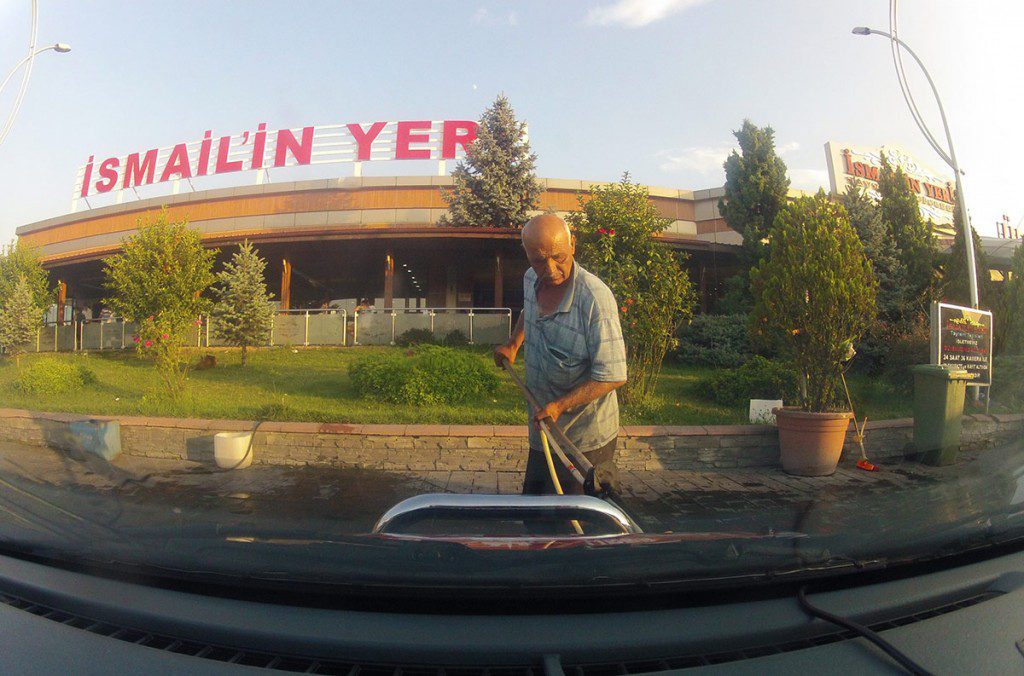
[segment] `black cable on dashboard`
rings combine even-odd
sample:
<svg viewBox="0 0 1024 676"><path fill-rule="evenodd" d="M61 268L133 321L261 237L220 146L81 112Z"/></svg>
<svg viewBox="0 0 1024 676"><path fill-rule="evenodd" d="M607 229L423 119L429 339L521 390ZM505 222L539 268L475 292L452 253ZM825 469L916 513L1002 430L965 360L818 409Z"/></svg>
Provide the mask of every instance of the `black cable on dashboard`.
<svg viewBox="0 0 1024 676"><path fill-rule="evenodd" d="M923 676L932 676L932 674L868 627L848 619L828 612L811 604L806 597L806 586L801 586L798 591L797 598L802 609L810 615L824 620L845 628L870 641L881 649L911 673Z"/></svg>

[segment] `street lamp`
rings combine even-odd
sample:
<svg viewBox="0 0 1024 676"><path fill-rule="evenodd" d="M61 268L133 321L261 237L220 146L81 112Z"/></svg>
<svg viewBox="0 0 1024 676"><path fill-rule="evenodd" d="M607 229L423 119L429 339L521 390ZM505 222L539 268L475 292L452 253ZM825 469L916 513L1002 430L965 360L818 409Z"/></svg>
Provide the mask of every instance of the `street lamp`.
<svg viewBox="0 0 1024 676"><path fill-rule="evenodd" d="M49 50L53 50L59 53L67 53L71 51L71 46L65 43L57 43L37 50L32 54L21 59L11 70L0 85L0 93L13 76L27 61L41 53Z"/></svg>
<svg viewBox="0 0 1024 676"><path fill-rule="evenodd" d="M31 74L34 57L41 53L52 49L59 53L66 53L71 51L71 47L64 43L58 43L34 51L30 50L28 55L16 63L0 85L0 93L13 76L24 64L28 63L28 68L22 81L21 88L15 98L13 107L6 121L0 131L0 145L4 142L20 109ZM34 26L32 39L33 43L35 39Z"/></svg>
<svg viewBox="0 0 1024 676"><path fill-rule="evenodd" d="M934 144L934 148L942 158L954 170L957 199L964 230L965 249L968 274L970 300L972 308L978 308L979 302L973 236L966 206L966 201L961 180L961 172L958 165L948 124L942 103L934 83L923 63L917 55L905 42L889 33L865 27L854 27L852 34L865 36L873 34L886 37L910 54L921 68L931 88L938 106L946 137L948 148L948 154ZM930 134L921 122L922 132L929 138Z"/></svg>

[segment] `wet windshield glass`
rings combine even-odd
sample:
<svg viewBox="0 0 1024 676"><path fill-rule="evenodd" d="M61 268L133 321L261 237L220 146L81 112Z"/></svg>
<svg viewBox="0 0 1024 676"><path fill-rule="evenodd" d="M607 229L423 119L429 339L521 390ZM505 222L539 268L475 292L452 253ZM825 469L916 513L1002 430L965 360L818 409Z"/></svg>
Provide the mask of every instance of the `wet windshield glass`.
<svg viewBox="0 0 1024 676"><path fill-rule="evenodd" d="M481 1L415 11L401 4L99 8L55 1L0 5L0 179L5 196L0 229L0 543L6 553L111 572L286 589L525 593L698 590L870 571L1018 542L1024 522L1024 207L1011 160L1022 150L1014 116L1021 105L1012 31L1024 16L1015 4L841 3L746 5L721 2L510 3Z"/></svg>

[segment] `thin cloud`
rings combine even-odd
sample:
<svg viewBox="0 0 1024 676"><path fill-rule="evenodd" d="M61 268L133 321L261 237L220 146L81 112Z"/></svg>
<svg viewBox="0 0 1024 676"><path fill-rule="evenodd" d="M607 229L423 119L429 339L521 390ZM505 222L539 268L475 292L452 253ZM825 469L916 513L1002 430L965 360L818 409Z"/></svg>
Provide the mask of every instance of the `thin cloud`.
<svg viewBox="0 0 1024 676"><path fill-rule="evenodd" d="M795 188L811 192L815 192L820 188L828 189L830 185L827 171L818 169L790 169L788 172L791 182L791 186Z"/></svg>
<svg viewBox="0 0 1024 676"><path fill-rule="evenodd" d="M701 174L709 174L722 171L724 162L733 148L726 146L718 147L692 147L679 150L668 150L660 151L657 155L660 159L659 168L667 173L693 172Z"/></svg>
<svg viewBox="0 0 1024 676"><path fill-rule="evenodd" d="M513 9L506 12L492 12L485 7L481 7L476 10L471 18L471 22L476 25L491 26L501 25L516 26L519 24L518 14Z"/></svg>
<svg viewBox="0 0 1024 676"><path fill-rule="evenodd" d="M620 25L630 28L639 28L661 20L673 14L704 4L710 0L619 0L614 3L588 9L586 23L599 26Z"/></svg>
<svg viewBox="0 0 1024 676"><path fill-rule="evenodd" d="M723 164L734 150L738 152L737 147L724 146L702 146L679 149L669 149L658 152L656 156L659 160L659 169L667 173L686 173L706 176L717 175L724 176ZM823 174L827 183L827 173L823 171L809 170L797 170L790 173L792 177L796 172L800 172L800 180L809 185L818 179ZM783 156L800 149L800 144L796 141L779 144L776 148L776 155Z"/></svg>

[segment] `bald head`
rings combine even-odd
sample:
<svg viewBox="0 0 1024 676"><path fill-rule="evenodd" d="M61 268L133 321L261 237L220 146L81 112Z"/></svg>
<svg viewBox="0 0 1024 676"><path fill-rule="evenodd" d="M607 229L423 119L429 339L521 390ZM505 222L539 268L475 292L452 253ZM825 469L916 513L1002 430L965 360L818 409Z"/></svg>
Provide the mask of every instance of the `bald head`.
<svg viewBox="0 0 1024 676"><path fill-rule="evenodd" d="M569 279L571 273L575 248L575 239L565 221L554 214L546 214L532 218L522 229L522 243L531 266L542 283L557 286Z"/></svg>

